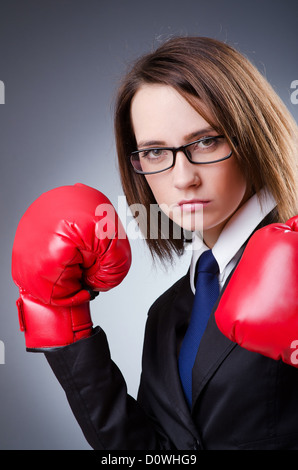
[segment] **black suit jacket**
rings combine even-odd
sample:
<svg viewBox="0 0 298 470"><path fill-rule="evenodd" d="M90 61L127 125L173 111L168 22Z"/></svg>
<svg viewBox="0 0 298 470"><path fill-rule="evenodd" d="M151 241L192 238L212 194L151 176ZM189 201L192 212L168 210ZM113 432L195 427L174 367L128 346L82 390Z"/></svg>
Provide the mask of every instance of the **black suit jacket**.
<svg viewBox="0 0 298 470"><path fill-rule="evenodd" d="M199 348L195 362L193 380L193 410L188 409L180 383L177 365L178 350L187 326L194 297L190 287L189 272L156 301L149 311L145 334L140 387L137 401L128 395L124 378L118 368L111 360L106 335L97 327L91 337L68 346L46 353L47 359L65 391L74 414L90 446L95 449L123 450L130 449L154 450L165 449L173 450L222 449L298 449L298 369L244 349L227 339L217 328L213 312L210 318Z"/></svg>

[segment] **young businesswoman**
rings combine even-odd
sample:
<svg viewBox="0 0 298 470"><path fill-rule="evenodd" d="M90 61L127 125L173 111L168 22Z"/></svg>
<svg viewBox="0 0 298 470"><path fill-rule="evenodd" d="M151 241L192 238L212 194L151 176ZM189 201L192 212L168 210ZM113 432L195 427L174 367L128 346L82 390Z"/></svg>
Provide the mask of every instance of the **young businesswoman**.
<svg viewBox="0 0 298 470"><path fill-rule="evenodd" d="M118 93L115 114L115 130L121 180L129 205L138 204L145 209L140 225L152 255L167 263L184 252L187 234L192 233L193 253L189 271L153 303L148 315L144 343L141 380L137 401L127 394L125 380L110 357L107 338L100 327L93 328L89 312L89 301L97 291L110 289L124 278L130 266L129 244L113 210L110 215L113 236L107 239L101 235L95 208L110 202L98 191L83 185L67 186L44 193L24 214L17 231L13 253L13 277L21 290L17 304L28 350L44 351L48 361L66 393L70 405L87 440L94 449L184 449L298 449L297 399L298 373L295 349L298 338L297 271L297 125L267 82L249 61L228 45L209 38L182 37L172 39L138 60L124 78ZM162 210L165 223L160 223L150 210L157 205ZM41 223L39 215L45 208L49 218ZM60 208L51 211L58 199Z"/></svg>

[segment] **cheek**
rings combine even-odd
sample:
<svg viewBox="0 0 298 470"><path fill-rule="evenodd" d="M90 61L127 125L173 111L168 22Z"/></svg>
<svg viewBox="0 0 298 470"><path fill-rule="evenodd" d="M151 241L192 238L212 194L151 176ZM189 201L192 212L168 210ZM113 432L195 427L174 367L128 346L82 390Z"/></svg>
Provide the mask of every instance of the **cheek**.
<svg viewBox="0 0 298 470"><path fill-rule="evenodd" d="M247 186L245 177L240 169L236 161L231 161L229 165L218 175L217 182L217 187L222 199L225 203L228 206L235 210L245 197Z"/></svg>
<svg viewBox="0 0 298 470"><path fill-rule="evenodd" d="M157 203L160 208L169 218L173 219L173 192L171 191L172 187L172 182L167 180L166 176L164 173L161 178L157 175L149 175L145 176L145 177Z"/></svg>
<svg viewBox="0 0 298 470"><path fill-rule="evenodd" d="M161 179L158 174L154 175L146 175L145 177L148 184L158 204L165 203L166 201L166 194L167 196L166 186L164 182L162 183Z"/></svg>

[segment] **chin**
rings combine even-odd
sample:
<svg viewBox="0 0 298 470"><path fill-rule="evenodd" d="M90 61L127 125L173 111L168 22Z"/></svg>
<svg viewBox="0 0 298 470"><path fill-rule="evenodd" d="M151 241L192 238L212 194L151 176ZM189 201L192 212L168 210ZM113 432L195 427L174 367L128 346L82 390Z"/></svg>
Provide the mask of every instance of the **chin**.
<svg viewBox="0 0 298 470"><path fill-rule="evenodd" d="M203 212L197 212L189 214L185 214L180 212L179 214L172 218L173 222L180 226L181 227L185 230L191 232L202 232L203 230Z"/></svg>

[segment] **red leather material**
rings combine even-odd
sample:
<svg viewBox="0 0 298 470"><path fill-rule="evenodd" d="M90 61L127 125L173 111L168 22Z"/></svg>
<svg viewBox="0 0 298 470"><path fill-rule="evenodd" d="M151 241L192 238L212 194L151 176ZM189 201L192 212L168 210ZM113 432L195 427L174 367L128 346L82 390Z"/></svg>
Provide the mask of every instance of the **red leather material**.
<svg viewBox="0 0 298 470"><path fill-rule="evenodd" d="M72 343L76 341L90 336L92 329L92 323L89 308L89 301L76 306L64 307L54 307L43 304L26 294L22 293L22 297L17 300L17 306L19 314L21 331L25 331L26 343L26 349L40 349L64 346Z"/></svg>
<svg viewBox="0 0 298 470"><path fill-rule="evenodd" d="M297 355L298 325L298 216L292 218L285 224L272 224L257 231L250 239L239 263L230 281L221 298L215 314L216 323L224 335L241 346L251 351L257 352L277 360L281 359L286 363L297 367Z"/></svg>
<svg viewBox="0 0 298 470"><path fill-rule="evenodd" d="M17 302L21 329L25 331L26 347L41 347L40 344L50 347L61 343L68 344L91 332L91 322L89 308L90 295L89 288L94 291L106 291L118 285L127 274L131 263L131 252L129 243L120 220L110 201L99 191L83 184L59 187L42 194L27 210L21 219L16 232L12 253L12 277L20 291L20 298ZM80 325L85 325L82 330Z"/></svg>

